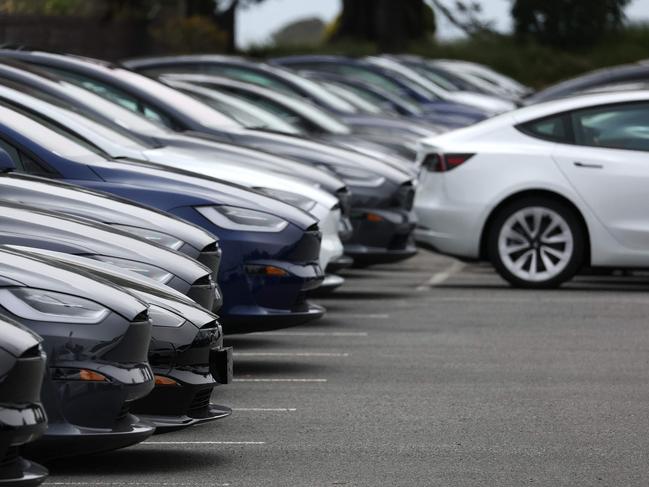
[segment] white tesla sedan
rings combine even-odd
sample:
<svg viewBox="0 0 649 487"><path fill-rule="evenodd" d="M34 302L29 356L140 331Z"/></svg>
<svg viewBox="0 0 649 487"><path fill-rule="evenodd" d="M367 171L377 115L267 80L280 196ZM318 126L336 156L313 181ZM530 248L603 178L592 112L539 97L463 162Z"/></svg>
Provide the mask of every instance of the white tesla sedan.
<svg viewBox="0 0 649 487"><path fill-rule="evenodd" d="M467 259L489 259L500 274L513 285L523 287L554 287L571 278L584 266L626 268L649 267L649 90L618 93L591 94L539 104L517 110L467 128L424 140L419 159L421 171L415 207L419 220L417 239L441 252Z"/></svg>

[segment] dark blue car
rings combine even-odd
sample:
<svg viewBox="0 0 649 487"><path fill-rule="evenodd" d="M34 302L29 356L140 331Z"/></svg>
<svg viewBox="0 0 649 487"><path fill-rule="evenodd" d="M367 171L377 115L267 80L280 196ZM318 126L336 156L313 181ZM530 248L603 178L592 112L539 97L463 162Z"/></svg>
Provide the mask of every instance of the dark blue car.
<svg viewBox="0 0 649 487"><path fill-rule="evenodd" d="M320 233L315 219L298 208L236 185L178 170L174 171L140 161L114 160L80 140L71 140L69 134L62 136L54 125L47 127L12 110L0 106L0 146L9 153L19 171L59 179L85 187L104 191L163 210L196 224L219 237L223 255L218 277L225 298L221 312L224 330L230 333L268 329L297 324L322 316L324 309L306 301L306 293L321 284L324 275L318 264Z"/></svg>

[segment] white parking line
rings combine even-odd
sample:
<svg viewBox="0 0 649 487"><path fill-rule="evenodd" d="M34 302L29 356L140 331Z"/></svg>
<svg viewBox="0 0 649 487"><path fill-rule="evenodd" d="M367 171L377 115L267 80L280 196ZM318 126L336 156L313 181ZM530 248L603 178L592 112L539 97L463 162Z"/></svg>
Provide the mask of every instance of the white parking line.
<svg viewBox="0 0 649 487"><path fill-rule="evenodd" d="M509 297L498 297L494 296L486 297L471 296L461 297L431 297L425 302L447 302L451 303L455 302L492 303L500 304L535 303L543 304L549 302L560 304L599 304L603 302L617 304L649 305L649 300L639 297L636 299L622 298L614 296L601 295L591 298L582 298L568 295L560 296L553 296L546 293L543 298L527 296L517 296L513 294Z"/></svg>
<svg viewBox="0 0 649 487"><path fill-rule="evenodd" d="M232 354L236 357L348 357L350 353L340 353L318 352L235 352Z"/></svg>
<svg viewBox="0 0 649 487"><path fill-rule="evenodd" d="M296 412L298 408L232 408L233 411L242 412Z"/></svg>
<svg viewBox="0 0 649 487"><path fill-rule="evenodd" d="M148 446L151 445L264 445L266 442L256 441L146 441L139 444Z"/></svg>
<svg viewBox="0 0 649 487"><path fill-rule="evenodd" d="M314 383L324 383L328 381L327 379L311 378L299 379L301 378L242 378L240 379L233 379L234 382L291 382Z"/></svg>
<svg viewBox="0 0 649 487"><path fill-rule="evenodd" d="M290 332L256 332L248 334L250 335L275 336L302 336L323 337L327 336L334 337L364 337L368 336L368 332Z"/></svg>
<svg viewBox="0 0 649 487"><path fill-rule="evenodd" d="M466 266L463 262L455 261L448 267L444 271L434 274L431 278L421 285L416 288L417 291L425 291L444 282L454 275L458 273Z"/></svg>

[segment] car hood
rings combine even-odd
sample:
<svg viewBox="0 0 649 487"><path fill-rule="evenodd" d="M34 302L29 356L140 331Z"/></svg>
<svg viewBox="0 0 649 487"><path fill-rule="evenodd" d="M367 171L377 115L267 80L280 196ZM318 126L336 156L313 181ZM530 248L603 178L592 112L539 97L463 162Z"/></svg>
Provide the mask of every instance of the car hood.
<svg viewBox="0 0 649 487"><path fill-rule="evenodd" d="M217 238L193 224L151 208L112 195L49 179L17 173L0 173L0 200L16 202L36 207L45 210L57 211L102 222L144 228L174 236L200 250L214 244Z"/></svg>
<svg viewBox="0 0 649 487"><path fill-rule="evenodd" d="M270 188L295 193L309 198L331 209L338 203L337 199L331 194L301 180L290 176L274 173L269 170L259 170L255 168L243 167L236 164L213 160L214 153L210 151L198 151L194 149L185 149L173 147L165 147L144 151L144 155L149 161L174 168L179 168L199 174L221 179L250 188Z"/></svg>
<svg viewBox="0 0 649 487"><path fill-rule="evenodd" d="M108 282L76 270L75 268L49 259L6 247L0 245L0 276L8 278L19 282L25 287L47 290L76 296L96 302L106 307L130 321L147 310L146 304L128 292L113 285Z"/></svg>
<svg viewBox="0 0 649 487"><path fill-rule="evenodd" d="M329 173L292 159L277 156L267 152L240 145L218 142L203 134L192 132L187 133L191 135L179 135L156 139L164 145L176 148L196 150L208 154L210 158L215 158L219 161L232 163L245 168L267 170L274 173L279 173L304 180L318 185L324 189L333 193L346 187L344 182Z"/></svg>
<svg viewBox="0 0 649 487"><path fill-rule="evenodd" d="M155 304L181 316L199 328L216 320L217 316L206 310L184 295L151 279L107 263L84 257L48 250L11 246L25 253L51 259L72 266L126 289L147 304Z"/></svg>
<svg viewBox="0 0 649 487"><path fill-rule="evenodd" d="M516 104L514 102L493 96L483 94L460 91L455 92L449 92L449 98L454 101L470 105L481 109L492 114L497 114L512 110L516 108Z"/></svg>
<svg viewBox="0 0 649 487"><path fill-rule="evenodd" d="M191 284L200 278L211 274L211 270L183 254L159 246L104 224L55 212L42 210L33 207L6 202L0 202L0 239L1 243L39 247L75 254L100 255L147 263L169 272Z"/></svg>
<svg viewBox="0 0 649 487"><path fill-rule="evenodd" d="M42 342L42 338L21 324L7 317L0 316L0 348L17 358L24 354L25 352L38 345ZM0 368L0 381L5 374Z"/></svg>
<svg viewBox="0 0 649 487"><path fill-rule="evenodd" d="M396 184L402 184L410 180L406 174L383 163L362 154L331 145L282 134L268 133L250 130L242 132L239 136L241 143L302 160L306 160L313 164L328 167L344 166L357 169L362 168L370 174L381 176Z"/></svg>
<svg viewBox="0 0 649 487"><path fill-rule="evenodd" d="M92 170L106 181L130 185L139 190L168 191L178 194L173 203L175 207L217 205L227 205L267 212L280 217L305 230L318 222L312 216L295 207L239 185L188 171L143 161L127 160L101 161L91 165Z"/></svg>

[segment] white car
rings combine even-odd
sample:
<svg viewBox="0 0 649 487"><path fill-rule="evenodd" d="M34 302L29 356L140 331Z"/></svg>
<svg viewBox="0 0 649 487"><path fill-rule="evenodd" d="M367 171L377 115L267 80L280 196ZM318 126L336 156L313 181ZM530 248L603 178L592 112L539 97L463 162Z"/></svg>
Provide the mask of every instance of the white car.
<svg viewBox="0 0 649 487"><path fill-rule="evenodd" d="M618 93L590 94L526 107L460 130L425 140L419 158L421 172L415 207L419 222L417 240L442 252L466 259L489 259L500 274L513 285L524 287L554 287L571 278L584 266L622 268L649 267L649 90Z"/></svg>
<svg viewBox="0 0 649 487"><path fill-rule="evenodd" d="M414 82L422 86L443 100L451 101L464 104L478 108L491 115L495 115L501 113L512 110L516 107L513 102L498 97L485 94L462 91L449 91L442 87L408 67L390 58L369 56L365 60L374 64L396 72Z"/></svg>
<svg viewBox="0 0 649 487"><path fill-rule="evenodd" d="M441 59L432 61L432 65L436 65L446 69L458 75L466 76L470 81L479 82L485 83L507 95L521 98L531 93L531 89L513 79L498 72L484 65L476 63L460 60L450 60Z"/></svg>
<svg viewBox="0 0 649 487"><path fill-rule="evenodd" d="M234 163L220 161L218 155L220 144L216 142L194 142L188 148L171 146L153 147L145 145L141 139L129 136L127 132L118 132L74 112L4 86L0 86L0 95L30 108L33 112L57 121L58 128L68 136L73 136L83 143L84 139L112 157L137 159L184 170L234 183L263 192L270 196L299 207L313 215L318 220L322 237L319 259L322 269L326 269L329 263L343 256L344 251L339 232L344 225L337 198L329 193L295 177L240 166ZM344 281L340 276L328 275L322 287L331 288L339 286ZM254 156L255 152L249 149L235 146L227 146L231 152L241 152L243 158ZM128 112L123 115L130 122L133 117ZM149 124L147 120L139 120L139 124ZM112 111L122 111L119 107L113 106Z"/></svg>

